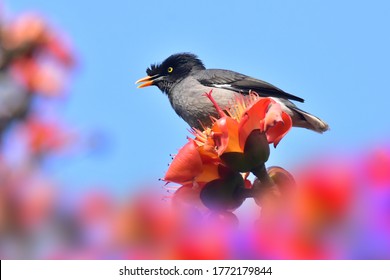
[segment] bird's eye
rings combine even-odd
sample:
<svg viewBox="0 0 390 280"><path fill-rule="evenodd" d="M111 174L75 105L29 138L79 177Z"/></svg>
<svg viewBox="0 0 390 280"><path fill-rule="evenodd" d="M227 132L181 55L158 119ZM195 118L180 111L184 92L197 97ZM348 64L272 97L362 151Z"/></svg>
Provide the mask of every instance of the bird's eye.
<svg viewBox="0 0 390 280"><path fill-rule="evenodd" d="M168 67L167 71L168 73L172 73L173 71L173 67Z"/></svg>

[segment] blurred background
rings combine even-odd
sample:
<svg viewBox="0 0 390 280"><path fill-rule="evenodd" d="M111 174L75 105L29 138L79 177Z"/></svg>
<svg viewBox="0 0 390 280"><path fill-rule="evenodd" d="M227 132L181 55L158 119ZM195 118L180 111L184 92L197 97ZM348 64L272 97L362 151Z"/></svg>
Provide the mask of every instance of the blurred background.
<svg viewBox="0 0 390 280"><path fill-rule="evenodd" d="M180 1L115 1L103 4L81 1L14 0L0 2L0 134L1 140L0 167L0 257L5 258L234 258L246 257L285 258L390 258L390 151L390 123L387 119L389 92L390 39L387 35L390 22L390 4L385 1L374 0L369 3L350 1L194 1L184 3ZM230 69L265 80L306 100L301 108L320 117L329 123L331 130L322 135L303 129L293 129L272 152L267 165L280 165L303 182L303 190L321 189L309 195L302 213L315 213L332 217L320 225L305 215L298 214L289 220L299 219L288 236L279 236L290 245L275 245L264 249L264 244L271 244L267 238L257 240L261 249L236 252L237 248L231 245L232 252L217 256L201 252L176 252L154 254L146 249L134 250L133 228L129 226L140 209L131 207L142 203L138 193L151 189L158 196L165 195L164 183L157 180L163 176L171 159L169 155L184 145L189 134L187 125L172 110L167 98L155 87L137 89L133 82L145 75L146 68L176 52L194 52L210 68ZM239 219L252 222L258 218L251 210L239 212ZM324 197L327 206L316 212L312 202ZM228 236L229 244L236 244L239 237ZM114 248L125 243L131 248L123 251ZM304 225L311 229L302 233L296 225ZM140 232L160 232L162 226ZM323 185L320 189L318 178L328 178ZM150 239L159 244L160 240L151 233ZM302 252L293 246L311 249ZM316 179L306 179L316 173ZM318 232L333 232L324 236Z"/></svg>

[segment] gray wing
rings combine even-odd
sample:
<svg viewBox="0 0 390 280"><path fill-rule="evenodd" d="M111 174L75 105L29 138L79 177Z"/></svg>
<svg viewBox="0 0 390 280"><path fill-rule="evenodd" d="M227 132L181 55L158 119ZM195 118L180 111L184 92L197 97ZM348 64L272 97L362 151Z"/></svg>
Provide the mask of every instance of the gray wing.
<svg viewBox="0 0 390 280"><path fill-rule="evenodd" d="M195 78L202 84L206 86L213 87L222 88L246 94L250 91L254 91L261 96L268 97L274 97L293 100L301 102L305 100L301 98L286 92L276 87L271 84L261 80L257 79L235 72L229 70L213 69L206 69L208 70L203 70L196 73Z"/></svg>

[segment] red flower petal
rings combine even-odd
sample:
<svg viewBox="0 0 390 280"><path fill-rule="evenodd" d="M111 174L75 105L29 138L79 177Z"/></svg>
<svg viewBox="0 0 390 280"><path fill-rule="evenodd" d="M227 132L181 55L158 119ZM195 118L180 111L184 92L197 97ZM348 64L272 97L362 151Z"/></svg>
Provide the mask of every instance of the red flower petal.
<svg viewBox="0 0 390 280"><path fill-rule="evenodd" d="M169 167L169 168L165 175L164 180L169 182L173 182L183 184L193 181L195 177L202 173L203 167L201 157L197 149L196 143L191 139L189 139L189 142L181 148Z"/></svg>
<svg viewBox="0 0 390 280"><path fill-rule="evenodd" d="M205 206L202 203L200 199L200 192L203 186L203 184L201 184L198 188L194 188L192 184L188 184L182 186L176 190L172 198L171 202L173 206L176 210L183 211L187 208L196 208L202 210L206 210Z"/></svg>
<svg viewBox="0 0 390 280"><path fill-rule="evenodd" d="M216 179L220 178L220 176L218 170L218 165L213 163L206 163L208 164L203 164L202 169L203 169L201 173L197 177L196 175L195 181L198 183L206 183Z"/></svg>
<svg viewBox="0 0 390 280"><path fill-rule="evenodd" d="M215 122L212 128L214 135L214 139L217 150L219 156L226 152L243 152L243 147L241 148L239 141L239 125L237 121L229 117L223 117Z"/></svg>
<svg viewBox="0 0 390 280"><path fill-rule="evenodd" d="M263 131L261 125L262 120L264 119L266 115L267 109L272 100L268 98L261 98L263 99L258 99L258 101L248 108L244 114L241 120L239 128L239 139L240 146L243 150L248 137L253 130L260 129Z"/></svg>
<svg viewBox="0 0 390 280"><path fill-rule="evenodd" d="M272 127L277 124L275 123L282 122L282 108L280 104L272 100L272 102L267 103L270 105L267 109L266 113L262 122L262 129L263 131L267 131L269 127Z"/></svg>
<svg viewBox="0 0 390 280"><path fill-rule="evenodd" d="M282 120L275 122L277 123L273 126L268 128L266 132L267 139L269 143L273 143L275 148L277 146L280 141L288 132L291 129L292 125L292 120L290 116L286 113L284 112L283 111L281 116Z"/></svg>

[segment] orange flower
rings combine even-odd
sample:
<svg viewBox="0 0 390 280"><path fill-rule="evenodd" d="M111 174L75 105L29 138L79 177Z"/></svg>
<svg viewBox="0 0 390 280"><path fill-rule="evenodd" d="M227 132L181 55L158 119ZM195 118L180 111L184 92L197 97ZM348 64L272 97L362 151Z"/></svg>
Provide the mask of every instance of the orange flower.
<svg viewBox="0 0 390 280"><path fill-rule="evenodd" d="M169 168L163 180L169 182L173 182L181 184L209 182L219 177L218 170L218 163L214 163L211 157L209 159L206 154L201 154L202 148L203 146L199 147L197 143L193 139L189 139L189 142L179 150L178 154L176 155Z"/></svg>
<svg viewBox="0 0 390 280"><path fill-rule="evenodd" d="M249 189L252 187L249 181L244 179L240 172L253 172L256 176L259 169L264 170L264 164L268 159L270 151L268 143L274 143L275 147L293 125L290 116L281 110L281 106L270 98L261 98L257 95L252 93L246 97L238 97L226 114L213 99L211 91L205 94L214 105L221 118L213 120L213 125L201 131L193 128L192 132L195 137L188 142L177 154L171 164L164 178L168 182L174 182L185 186L186 193L191 192L190 188L197 191L192 193L201 199L200 200L207 208L218 211L233 210L240 206L248 195L245 189Z"/></svg>
<svg viewBox="0 0 390 280"><path fill-rule="evenodd" d="M165 181L178 183L184 185L177 190L174 197L176 201L181 201L185 204L188 203L187 198L187 194L191 194L192 200L191 200L194 205L201 203L208 208L215 210L232 210L241 205L244 200L236 191L241 188L245 188L245 182L240 173L233 171L229 168L224 166L219 159L215 157L214 153L205 146L208 136L204 139L206 142L202 142L200 134L195 140L189 139L188 143L181 149L172 162L164 178ZM185 200L181 194L185 189Z"/></svg>
<svg viewBox="0 0 390 280"><path fill-rule="evenodd" d="M242 96L238 97L232 107L228 110L227 114L221 109L212 96L212 91L205 94L214 105L220 115L221 119L215 120L211 129L214 136L215 148L221 160L229 167L240 172L247 172L266 162L269 156L269 148L268 143L273 143L275 147L292 126L292 121L289 115L283 111L280 105L270 98L260 98L257 94L253 93L246 97Z"/></svg>

